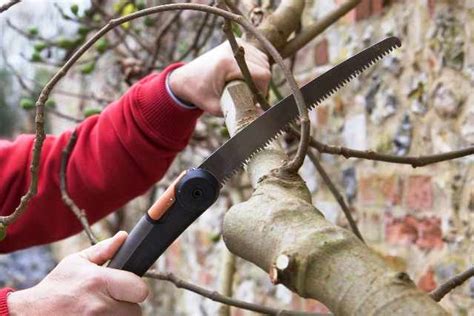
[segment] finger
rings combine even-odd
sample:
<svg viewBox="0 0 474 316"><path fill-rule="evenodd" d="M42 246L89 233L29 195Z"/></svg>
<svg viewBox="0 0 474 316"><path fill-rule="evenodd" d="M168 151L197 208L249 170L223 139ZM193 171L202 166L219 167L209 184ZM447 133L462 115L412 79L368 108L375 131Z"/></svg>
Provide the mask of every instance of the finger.
<svg viewBox="0 0 474 316"><path fill-rule="evenodd" d="M249 65L250 73L254 82L258 89L264 93L267 91L270 79L271 79L271 74L270 70L266 67L263 67L259 64L251 64Z"/></svg>
<svg viewBox="0 0 474 316"><path fill-rule="evenodd" d="M106 283L107 292L111 298L120 301L131 303L140 303L145 300L149 293L148 287L144 280L131 272L103 267L102 274Z"/></svg>
<svg viewBox="0 0 474 316"><path fill-rule="evenodd" d="M120 231L111 238L102 241L93 246L83 250L79 254L80 256L93 263L98 265L102 265L107 261L111 259L123 243L127 237L127 233L123 231Z"/></svg>

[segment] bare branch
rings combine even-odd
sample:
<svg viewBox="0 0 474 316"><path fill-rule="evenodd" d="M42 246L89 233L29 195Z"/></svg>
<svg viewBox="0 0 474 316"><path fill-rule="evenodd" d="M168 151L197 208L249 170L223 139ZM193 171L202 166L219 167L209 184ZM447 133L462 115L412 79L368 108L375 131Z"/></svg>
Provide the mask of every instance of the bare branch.
<svg viewBox="0 0 474 316"><path fill-rule="evenodd" d="M233 51L235 59L240 69L244 79L249 88L253 94L256 100L264 110L268 110L270 107L265 97L262 93L256 86L253 80L249 69L245 60L245 52L243 48L238 44L236 39L232 31L230 22L226 19L223 30L228 39Z"/></svg>
<svg viewBox="0 0 474 316"><path fill-rule="evenodd" d="M14 5L21 2L21 0L12 0L8 1L4 4L0 6L0 13L2 13L6 11Z"/></svg>
<svg viewBox="0 0 474 316"><path fill-rule="evenodd" d="M79 208L74 202L69 195L67 191L67 164L71 153L74 147L77 140L77 130L74 130L66 146L62 151L60 173L60 184L61 196L63 201L71 210L76 216L80 222L83 227L86 234L92 245L97 244L97 239L94 234L91 228L84 210Z"/></svg>
<svg viewBox="0 0 474 316"><path fill-rule="evenodd" d="M314 23L303 29L301 33L300 33L287 43L285 47L282 49L281 53L284 58L288 57L294 54L301 48L317 36L360 3L361 0L349 0L335 10L324 17L319 21Z"/></svg>
<svg viewBox="0 0 474 316"><path fill-rule="evenodd" d="M430 297L434 300L438 302L447 294L452 290L457 287L461 285L470 278L474 276L474 266L471 267L465 271L459 274L454 276L450 279L441 285L430 293Z"/></svg>
<svg viewBox="0 0 474 316"><path fill-rule="evenodd" d="M310 141L310 146L315 148L320 152L335 155L340 155L346 158L360 158L370 160L389 162L390 163L407 164L411 165L413 168L425 166L431 164L463 157L474 154L474 146L459 150L440 154L421 156L416 157L408 156L399 156L377 153L373 151L364 151L352 149L344 147L334 146L324 144L312 138Z"/></svg>
<svg viewBox="0 0 474 316"><path fill-rule="evenodd" d="M314 153L309 150L307 153L307 155L310 159L318 171L322 178L325 183L331 192L343 211L346 217L353 232L361 241L365 243L365 242L361 234L355 221L352 216L351 212L344 199L332 181Z"/></svg>
<svg viewBox="0 0 474 316"><path fill-rule="evenodd" d="M177 277L171 273L162 274L154 270L150 270L144 276L154 279L161 280L173 283L178 288L185 289L217 302L235 307L260 313L267 315L276 315L280 316L287 315L311 315L315 316L320 315L328 315L326 314L319 314L278 309L242 301L225 296L215 291L211 291L191 283L185 281Z"/></svg>

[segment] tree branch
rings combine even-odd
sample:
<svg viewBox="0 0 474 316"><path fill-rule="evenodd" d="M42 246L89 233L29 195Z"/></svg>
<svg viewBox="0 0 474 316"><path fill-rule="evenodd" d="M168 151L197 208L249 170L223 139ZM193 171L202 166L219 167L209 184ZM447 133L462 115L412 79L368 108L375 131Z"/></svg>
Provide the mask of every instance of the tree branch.
<svg viewBox="0 0 474 316"><path fill-rule="evenodd" d="M471 267L465 271L459 274L454 276L450 279L441 285L430 293L431 298L437 302L438 302L447 294L452 290L457 287L461 285L470 278L474 276L474 266Z"/></svg>
<svg viewBox="0 0 474 316"><path fill-rule="evenodd" d="M408 164L412 166L413 168L420 167L439 162L450 160L467 156L474 154L474 146L459 150L440 154L421 156L416 157L408 156L399 156L377 153L373 151L364 151L352 149L344 147L327 145L320 142L311 137L309 145L320 151L318 152L334 155L340 155L346 158L359 158L369 160L382 161L391 163Z"/></svg>
<svg viewBox="0 0 474 316"><path fill-rule="evenodd" d="M6 11L14 5L21 2L21 0L11 0L9 1L8 1L4 4L0 6L0 14Z"/></svg>
<svg viewBox="0 0 474 316"><path fill-rule="evenodd" d="M76 216L80 222L86 234L92 245L96 244L98 240L95 236L91 228L84 210L79 208L74 202L69 195L67 191L67 164L71 153L76 143L77 139L77 130L74 130L66 146L62 151L60 173L60 184L61 196L63 201L71 210Z"/></svg>
<svg viewBox="0 0 474 316"><path fill-rule="evenodd" d="M355 221L352 216L351 212L344 199L336 187L319 161L319 159L315 156L313 152L309 151L308 150L307 155L315 166L321 177L331 192L343 211L347 219L352 231L361 241L365 243L365 242L361 234Z"/></svg>
<svg viewBox="0 0 474 316"><path fill-rule="evenodd" d="M171 273L162 274L153 270L149 270L144 276L157 280L161 280L173 283L178 288L185 289L217 302L224 304L251 311L267 315L276 315L280 316L287 315L296 315L307 316L311 315L315 316L322 315L328 315L326 314L319 314L303 312L291 311L282 309L278 309L242 301L225 296L215 291L211 291L191 283L185 281L177 277Z"/></svg>
<svg viewBox="0 0 474 316"><path fill-rule="evenodd" d="M270 107L265 97L262 93L256 86L253 80L249 69L245 60L245 52L243 47L239 46L235 37L232 31L230 22L227 20L225 20L224 28L223 29L228 39L233 51L235 59L240 69L243 76L244 80L249 88L253 94L256 100L264 110L268 110Z"/></svg>
<svg viewBox="0 0 474 316"><path fill-rule="evenodd" d="M293 39L289 41L281 51L282 56L286 58L291 56L325 30L343 16L359 4L361 0L349 0L339 7L339 8L328 14L319 21L313 23L305 28L297 35Z"/></svg>

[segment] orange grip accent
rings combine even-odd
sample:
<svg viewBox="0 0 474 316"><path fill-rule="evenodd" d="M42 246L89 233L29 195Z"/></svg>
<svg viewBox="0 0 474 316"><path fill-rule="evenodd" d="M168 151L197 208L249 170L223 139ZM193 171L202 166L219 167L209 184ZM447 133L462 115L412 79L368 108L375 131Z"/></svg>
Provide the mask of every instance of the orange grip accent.
<svg viewBox="0 0 474 316"><path fill-rule="evenodd" d="M173 182L147 212L150 217L154 220L159 220L166 212L169 208L175 201L175 188L178 182L186 173L184 170Z"/></svg>

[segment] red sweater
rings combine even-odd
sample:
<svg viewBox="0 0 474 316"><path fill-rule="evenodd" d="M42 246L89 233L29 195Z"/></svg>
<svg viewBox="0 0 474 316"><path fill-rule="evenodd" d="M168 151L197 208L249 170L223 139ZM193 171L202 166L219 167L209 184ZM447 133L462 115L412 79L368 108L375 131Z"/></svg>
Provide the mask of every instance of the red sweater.
<svg viewBox="0 0 474 316"><path fill-rule="evenodd" d="M202 112L197 109L186 109L176 104L166 91L165 84L167 74L180 64L176 64L167 68L160 74L149 75L136 84L119 100L108 106L102 114L88 118L77 127L78 135L77 142L70 156L67 168L67 187L70 195L80 208L85 209L89 220L94 223L138 195L142 194L163 176L176 154L185 147L194 128L196 120ZM70 131L57 136L48 136L44 143L41 159L38 193L31 201L25 213L14 223L8 227L6 239L0 242L0 254L36 245L53 242L80 232L82 228L78 220L61 200L59 185L59 174L61 159L61 152L66 145L71 135ZM12 212L19 203L21 196L27 191L30 181L29 168L34 137L29 134L17 138L14 142L0 141L0 215L6 215ZM8 315L6 300L7 290L0 291L0 315Z"/></svg>

